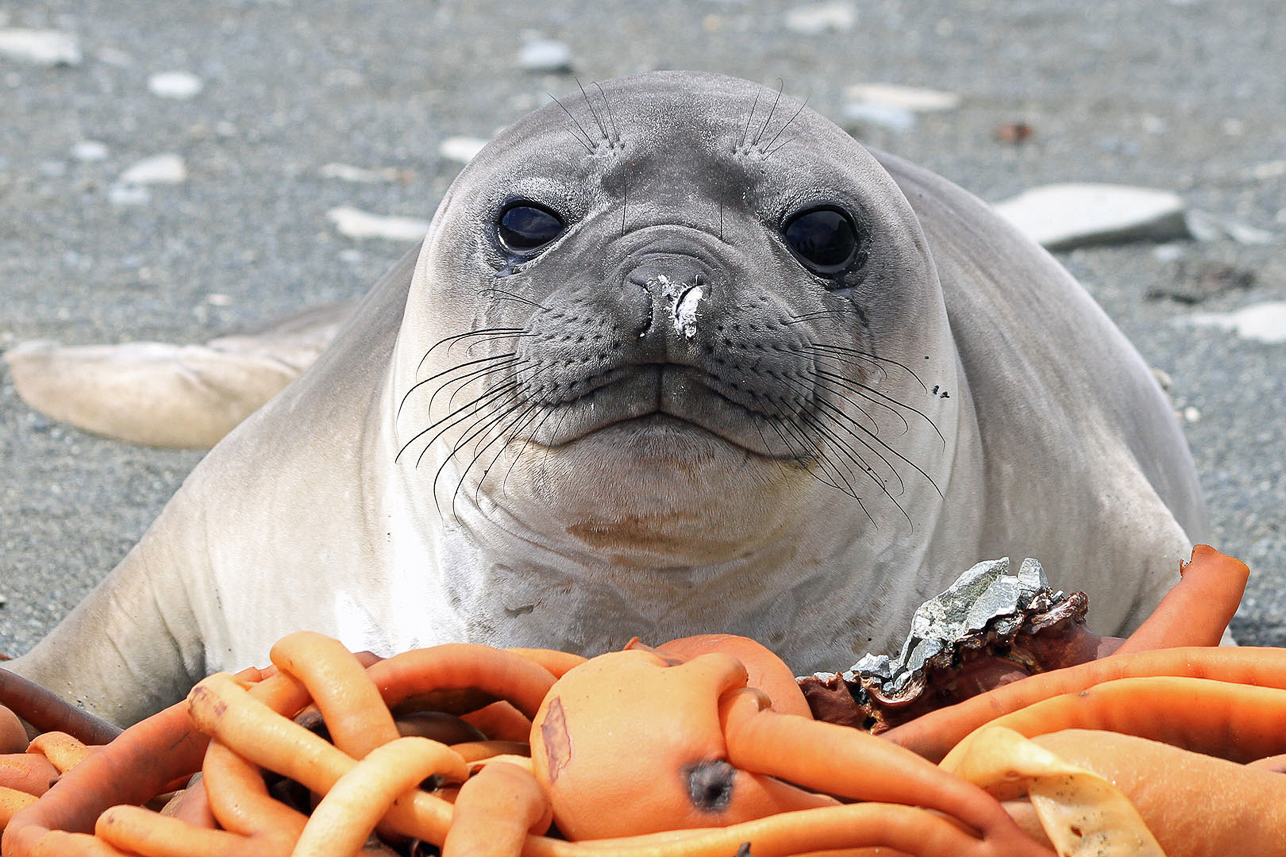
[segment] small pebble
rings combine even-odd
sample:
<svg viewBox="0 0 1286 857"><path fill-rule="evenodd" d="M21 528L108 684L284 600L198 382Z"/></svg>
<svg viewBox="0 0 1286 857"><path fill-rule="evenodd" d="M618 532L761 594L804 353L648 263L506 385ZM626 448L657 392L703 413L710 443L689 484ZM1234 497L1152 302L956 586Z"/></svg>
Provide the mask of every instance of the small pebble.
<svg viewBox="0 0 1286 857"><path fill-rule="evenodd" d="M1286 176L1286 160L1274 160L1255 165L1250 171L1251 177L1256 180L1264 181L1284 176Z"/></svg>
<svg viewBox="0 0 1286 857"><path fill-rule="evenodd" d="M120 68L128 68L133 66L135 62L133 56L126 52L116 48L110 47L102 47L96 53L97 59L105 64Z"/></svg>
<svg viewBox="0 0 1286 857"><path fill-rule="evenodd" d="M997 126L994 132L995 138L1000 142L1016 145L1026 142L1033 136L1033 129L1029 124L1021 122L1009 122Z"/></svg>
<svg viewBox="0 0 1286 857"><path fill-rule="evenodd" d="M196 76L187 72L179 71L171 71L153 74L149 77L147 83L148 88L151 93L160 97L178 100L184 100L192 98L202 90L203 84L202 80Z"/></svg>
<svg viewBox="0 0 1286 857"><path fill-rule="evenodd" d="M146 187L140 185L126 184L113 184L108 191L109 201L116 205L142 205L148 203L152 197Z"/></svg>
<svg viewBox="0 0 1286 857"><path fill-rule="evenodd" d="M572 54L570 48L564 43L548 39L539 38L526 41L519 51L517 63L520 68L528 72L565 73L572 71Z"/></svg>
<svg viewBox="0 0 1286 857"><path fill-rule="evenodd" d="M785 27L793 32L805 35L818 35L828 32L845 32L853 29L857 21L857 13L853 4L846 2L830 2L800 6L787 11L785 18Z"/></svg>
<svg viewBox="0 0 1286 857"><path fill-rule="evenodd" d="M368 169L341 163L328 163L321 167L319 173L326 178L333 178L354 183L380 183L393 181L397 179L399 175L398 171L392 168L374 169Z"/></svg>
<svg viewBox="0 0 1286 857"><path fill-rule="evenodd" d="M902 107L858 102L854 102L843 106L842 115L845 120L871 125L875 125L899 133L909 131L914 128L916 121L915 112Z"/></svg>
<svg viewBox="0 0 1286 857"><path fill-rule="evenodd" d="M105 160L109 154L108 146L100 141L94 140L83 140L73 145L71 152L72 159L84 162L95 162Z"/></svg>
<svg viewBox="0 0 1286 857"><path fill-rule="evenodd" d="M1168 123L1164 118L1156 116L1152 114L1143 114L1140 118L1140 123L1144 131L1150 134L1160 134L1168 131Z"/></svg>
<svg viewBox="0 0 1286 857"><path fill-rule="evenodd" d="M443 140L439 147L439 154L446 159L466 163L472 160L477 154L489 141L481 138L458 136L454 136Z"/></svg>

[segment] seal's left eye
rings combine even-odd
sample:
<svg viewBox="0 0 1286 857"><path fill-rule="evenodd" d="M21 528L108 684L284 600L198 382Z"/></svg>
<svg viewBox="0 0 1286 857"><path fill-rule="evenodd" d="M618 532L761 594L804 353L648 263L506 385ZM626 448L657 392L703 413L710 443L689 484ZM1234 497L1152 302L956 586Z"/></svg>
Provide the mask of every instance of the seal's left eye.
<svg viewBox="0 0 1286 857"><path fill-rule="evenodd" d="M790 218L782 228L782 233L789 247L800 262L811 271L822 276L832 276L846 270L857 255L859 241L856 228L847 213L838 208L830 206L822 206L801 211Z"/></svg>
<svg viewBox="0 0 1286 857"><path fill-rule="evenodd" d="M497 235L505 249L517 255L529 255L550 243L562 233L564 225L560 217L547 209L528 202L514 202L504 209L497 224Z"/></svg>

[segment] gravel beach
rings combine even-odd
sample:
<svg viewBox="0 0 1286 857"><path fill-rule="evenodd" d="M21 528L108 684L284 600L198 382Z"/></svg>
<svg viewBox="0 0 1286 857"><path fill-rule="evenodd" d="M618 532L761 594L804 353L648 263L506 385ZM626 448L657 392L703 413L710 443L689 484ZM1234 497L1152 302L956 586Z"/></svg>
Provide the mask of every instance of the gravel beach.
<svg viewBox="0 0 1286 857"><path fill-rule="evenodd" d="M1268 0L1145 0L1070 5L1032 0L801 3L724 0L513 3L256 0L168 3L146 0L0 0L0 350L37 338L79 344L146 340L202 342L305 307L357 297L405 250L418 221L426 221L472 147L530 110L594 80L665 67L713 70L785 88L865 142L923 164L992 203L1052 182L1101 182L1171 191L1186 210L1192 238L1087 245L1055 253L1165 376L1207 492L1212 545L1251 564L1252 584L1233 629L1242 642L1286 646L1286 328L1266 314L1286 293L1286 5ZM54 625L135 542L202 453L130 447L54 423L19 401L7 370L0 369L0 652L19 655ZM376 222L388 237L354 237L336 208L405 220ZM854 87L877 82L931 90L922 101L891 102ZM1249 308L1263 329L1235 328L1236 312Z"/></svg>

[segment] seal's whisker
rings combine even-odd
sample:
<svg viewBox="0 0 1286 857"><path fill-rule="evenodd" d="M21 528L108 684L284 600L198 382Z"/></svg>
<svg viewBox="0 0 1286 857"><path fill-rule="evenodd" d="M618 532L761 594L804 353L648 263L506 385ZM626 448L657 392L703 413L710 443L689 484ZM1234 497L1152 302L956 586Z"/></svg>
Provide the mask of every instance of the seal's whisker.
<svg viewBox="0 0 1286 857"><path fill-rule="evenodd" d="M516 359L510 363L478 369L471 372L468 376L445 381L431 397L427 411L431 412L433 404L438 392L445 390L448 385L454 384L455 388L451 392L446 406L449 411L457 410L456 398L467 386L475 381L484 381L493 375L510 375L513 381L521 382L518 371L529 362L525 359Z"/></svg>
<svg viewBox="0 0 1286 857"><path fill-rule="evenodd" d="M600 83L596 81L593 85L598 89L604 105L612 130L612 140L618 144L622 143L622 139L611 108L610 100L607 96L606 92Z"/></svg>
<svg viewBox="0 0 1286 857"><path fill-rule="evenodd" d="M537 336L536 332L526 331L521 333L511 334L504 337L492 337L484 339L480 338L471 342L465 347L464 351L466 355L472 355L477 347L489 344L498 341L503 338L516 339L529 338ZM465 341L460 339L456 344ZM448 355L450 352L450 348L448 348Z"/></svg>
<svg viewBox="0 0 1286 857"><path fill-rule="evenodd" d="M511 300L543 310L548 311L549 308L543 304L526 297L510 291L500 289L494 286L489 286L479 290L479 294L484 296L489 295L493 297L498 296L502 298Z"/></svg>
<svg viewBox="0 0 1286 857"><path fill-rule="evenodd" d="M511 439L518 434L527 434L527 427L541 412L541 407L535 403L528 403L509 424L500 429L496 436L478 451L478 455L475 460L496 440L502 440L500 446L482 471L475 486L474 499L475 506L481 506L481 491L484 483L497 461L507 448ZM505 479L512 469L512 461L510 467L506 469ZM465 469L465 473L472 468L474 461ZM523 448L527 445L524 441Z"/></svg>
<svg viewBox="0 0 1286 857"><path fill-rule="evenodd" d="M863 444L885 463L889 467L889 471L897 481L898 489L896 493L891 491L887 483L876 471L874 467L869 464L851 448L841 442L835 446L841 453L858 463L859 468L901 514L913 529L915 524L897 497L905 492L905 484L897 471L886 458L867 444ZM817 430L821 430L821 426L814 425L815 417L805 416L804 419ZM870 514L863 504L863 510Z"/></svg>
<svg viewBox="0 0 1286 857"><path fill-rule="evenodd" d="M479 343L486 343L508 339L516 339L534 336L535 334L525 328L493 328L474 331L451 338L451 342L447 344L446 354L448 358L453 348L471 339L466 349L467 354Z"/></svg>
<svg viewBox="0 0 1286 857"><path fill-rule="evenodd" d="M776 146L776 147L769 150L764 150L762 156L764 160L770 158L792 143L797 141L799 137L789 137Z"/></svg>
<svg viewBox="0 0 1286 857"><path fill-rule="evenodd" d="M826 418L826 413L831 413L834 426L838 429L842 429L856 441L882 461L897 481L899 495L905 491L905 483L897 468L881 449L913 468L928 480L938 494L943 493L929 474L878 436L878 422L867 412L848 399L842 400L854 407L872 422L874 429L864 426L851 413L821 397L814 397L813 401L818 413L810 416L806 411L802 412L802 418L817 420ZM862 469L875 476L875 470L861 459ZM801 382L794 382L793 386L805 392L810 392ZM881 481L884 492L892 499L893 495ZM848 450L848 444L840 444L839 449ZM833 435L823 433L823 435L836 439Z"/></svg>
<svg viewBox="0 0 1286 857"><path fill-rule="evenodd" d="M598 127L601 135L601 139L610 143L610 137L606 128L603 122L584 87L578 79L575 80L586 104Z"/></svg>
<svg viewBox="0 0 1286 857"><path fill-rule="evenodd" d="M437 489L446 468L458 455L468 442L474 438L478 433L487 431L499 421L507 411L493 411L484 419L480 419L471 424L465 431L451 446L450 450L443 458L435 472L431 485L431 491L438 513L442 515L442 506ZM457 517L455 513L455 500L470 465L466 465L460 472L456 487L452 492L451 509L451 517ZM509 404L504 406L507 409L519 406Z"/></svg>
<svg viewBox="0 0 1286 857"><path fill-rule="evenodd" d="M508 352L502 354L479 358L454 365L417 382L410 387L400 401L395 416L399 417L409 397L420 388L446 375L457 372L467 367L482 364L488 364L516 358L516 352ZM442 389L448 381L438 386L438 390ZM429 405L431 409L433 399L431 395ZM488 367L487 372L491 369L501 367Z"/></svg>
<svg viewBox="0 0 1286 857"><path fill-rule="evenodd" d="M807 438L802 427L789 422L771 421L770 424L790 450L791 446L782 433L783 425L799 438L803 444L812 450L807 456L796 456L810 477L838 491L856 502L873 525L874 519L854 487L844 475L842 471L815 442Z"/></svg>
<svg viewBox="0 0 1286 857"><path fill-rule="evenodd" d="M553 409L545 407L536 409L541 414L539 420L533 427L523 426L522 431L527 436L517 454L513 457L499 488L501 494L505 494L508 479L510 474L517 463L525 454L536 434L544 424L547 419L554 413Z"/></svg>
<svg viewBox="0 0 1286 857"><path fill-rule="evenodd" d="M906 489L905 483L892 462L869 442L855 432L849 426L853 426L870 437L875 437L874 433L864 427L842 409L823 400L819 400L817 405L826 409L832 415L830 421L836 430L841 430L862 447L868 450L886 466L889 472L897 481L897 494L903 494ZM851 455L860 468L878 482L886 494L893 496L886 483L876 472L875 468L849 444L841 442L839 447L847 455ZM822 415L812 416L806 414L803 419L821 419ZM829 437L835 440L843 440L833 434Z"/></svg>
<svg viewBox="0 0 1286 857"><path fill-rule="evenodd" d="M508 394L512 388L517 386L517 382L513 381L488 390L459 410L452 411L443 417L433 422L410 438L399 450L393 459L396 463L410 446L423 437L438 429L437 433L427 441L416 462L417 467L428 450L441 434L466 418L468 414L461 411L472 406L478 406L490 398Z"/></svg>
<svg viewBox="0 0 1286 857"><path fill-rule="evenodd" d="M843 388L831 382L822 370L818 370L812 386L800 381L792 382L793 387L819 404L828 404L825 399L814 396L814 386L819 389L823 389L835 394L838 399L854 408L871 423L873 433L878 434L880 424L873 414L865 409L861 404L845 395ZM889 410L903 422L904 430L909 428L905 420L897 412L880 402L875 403Z"/></svg>
<svg viewBox="0 0 1286 857"><path fill-rule="evenodd" d="M551 434L552 437L559 437L561 433L563 423L569 413L569 409L564 407L554 409L558 412L558 420ZM550 445L543 445L544 453L541 466L543 467L547 461L549 455L554 447Z"/></svg>
<svg viewBox="0 0 1286 857"><path fill-rule="evenodd" d="M759 148L760 143L768 125L770 122L781 99L784 89L784 79L779 78L779 86L772 104L767 115L754 140L751 145L755 148Z"/></svg>
<svg viewBox="0 0 1286 857"><path fill-rule="evenodd" d="M863 447L869 450L885 464L889 471L898 480L898 493L905 491L905 485L893 464L863 437L856 434L846 423L858 426L867 437L874 437L878 432L878 423L872 415L861 409L857 408L876 428L869 429L862 425L847 411L821 397L813 397L814 407L817 413L811 414L806 411L801 412L800 418L806 420L824 437L832 441L841 441L835 444L835 448L875 480L887 494L888 490L871 464L854 450L850 444L842 442L832 431L821 431L824 422L832 424L835 429L842 430ZM813 393L812 389L802 382L794 382L790 385L805 393ZM854 403L844 399L848 404L857 407Z"/></svg>
<svg viewBox="0 0 1286 857"><path fill-rule="evenodd" d="M808 96L801 103L795 112L782 126L767 143L761 147L766 155L770 155L776 151L780 151L780 146L774 149L773 147L777 140L781 135L797 118L802 113L808 102ZM790 142L791 137L781 145L783 146Z"/></svg>
<svg viewBox="0 0 1286 857"><path fill-rule="evenodd" d="M515 391L516 383L493 388L465 407L453 413L454 418L451 423L443 427L427 442L416 462L418 468L424 456L443 435L447 431L472 419L452 445L450 451L443 460L443 466L458 453L468 441L475 436L479 426L499 418L497 415L501 413L496 403L500 402L500 408L515 407L507 403L516 401ZM439 479L435 474L434 487Z"/></svg>
<svg viewBox="0 0 1286 857"><path fill-rule="evenodd" d="M887 488L871 466L852 448L841 442L826 430L825 421L817 417L805 415L801 418L805 425L821 437L829 440L828 448L832 449L856 465L856 470L862 473L880 489L881 493L888 495ZM875 522L852 483L844 474L845 469L852 475L853 469L840 467L826 451L819 453L819 458L838 476L838 480L844 483L842 487L828 482L849 497L859 502L863 511L874 524Z"/></svg>
<svg viewBox="0 0 1286 857"><path fill-rule="evenodd" d="M808 347L816 352L823 352L832 358L851 365L859 365L859 361L864 361L878 366L885 364L895 366L901 369L913 378L925 392L929 392L928 387L915 371L902 362L870 352L843 346L837 346L814 342L809 342Z"/></svg>
<svg viewBox="0 0 1286 857"><path fill-rule="evenodd" d="M752 121L762 92L762 88L756 88L754 97L743 131L742 137L737 148L739 150L748 148L749 130Z"/></svg>
<svg viewBox="0 0 1286 857"><path fill-rule="evenodd" d="M515 399L513 403L493 413L488 419L482 420L457 443L450 454L446 457L435 475L432 488L436 500L436 490L439 479L448 462L472 441L474 442L474 455L464 466L460 472L451 500L451 516L458 519L456 511L456 503L468 474L486 452L488 448L498 440L504 439L507 431L522 418L533 405L520 402ZM485 479L486 470L478 482L478 490L481 490L481 479ZM475 493L475 503L479 496ZM517 412L517 416L510 418Z"/></svg>
<svg viewBox="0 0 1286 857"><path fill-rule="evenodd" d="M943 496L942 491L933 478L925 470L846 414L844 414L849 423L869 439L864 445L889 465L890 471L896 474L898 470L875 447L883 449L899 460L911 467L924 477L939 495Z"/></svg>
<svg viewBox="0 0 1286 857"><path fill-rule="evenodd" d="M497 339L517 335L528 335L525 328L485 328L487 329L474 330L446 337L433 344L424 354L417 365L416 374L422 369L425 362L435 349L444 344L448 345L448 354L453 343L470 337L493 336Z"/></svg>
<svg viewBox="0 0 1286 857"><path fill-rule="evenodd" d="M570 111L563 103L563 102L551 93L546 94L559 106L572 122L580 133L580 137L569 128L567 129L577 141L591 156L594 152L593 139Z"/></svg>
<svg viewBox="0 0 1286 857"><path fill-rule="evenodd" d="M910 430L910 424L902 414L889 403L911 410L921 416L936 432L937 428L928 416L873 388L842 375L817 367L815 371L818 377L826 388L838 393L843 400L853 403L865 415L874 420L870 413L850 399L848 394L853 394L888 411L901 422L903 433Z"/></svg>
<svg viewBox="0 0 1286 857"><path fill-rule="evenodd" d="M835 309L825 308L795 316L781 323L787 326L804 322L818 318L830 316L835 316L847 319L853 314L854 310L851 307L847 308L837 308Z"/></svg>

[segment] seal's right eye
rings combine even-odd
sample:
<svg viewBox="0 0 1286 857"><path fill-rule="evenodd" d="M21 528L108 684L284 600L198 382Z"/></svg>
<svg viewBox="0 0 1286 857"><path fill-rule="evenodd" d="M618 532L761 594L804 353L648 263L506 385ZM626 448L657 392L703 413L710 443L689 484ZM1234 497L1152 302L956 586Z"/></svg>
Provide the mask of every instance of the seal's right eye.
<svg viewBox="0 0 1286 857"><path fill-rule="evenodd" d="M510 203L502 212L497 223L497 235L501 244L507 251L520 256L532 255L558 237L564 231L564 224L558 215L545 208L526 201Z"/></svg>

